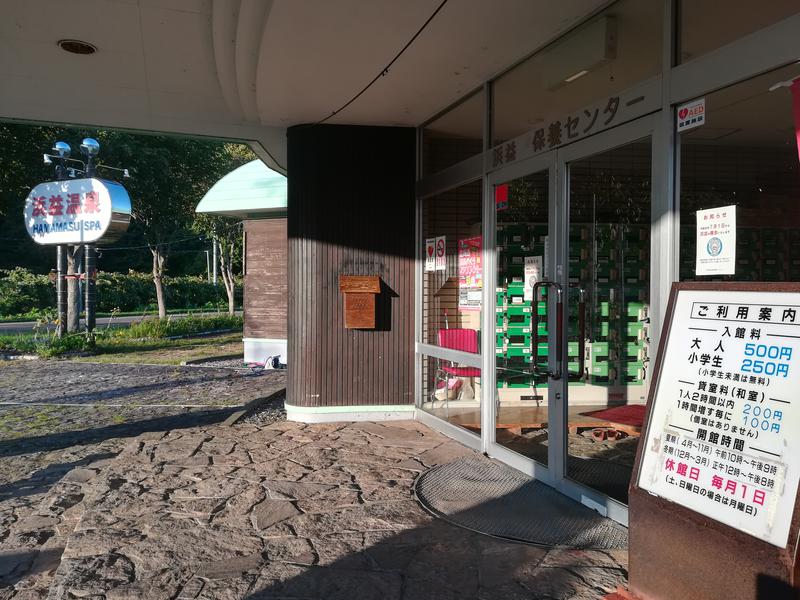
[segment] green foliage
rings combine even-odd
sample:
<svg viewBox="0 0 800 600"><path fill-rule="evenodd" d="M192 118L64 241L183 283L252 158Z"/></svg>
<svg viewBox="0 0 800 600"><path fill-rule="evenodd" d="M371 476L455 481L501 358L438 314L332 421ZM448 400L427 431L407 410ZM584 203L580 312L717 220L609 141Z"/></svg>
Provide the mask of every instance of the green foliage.
<svg viewBox="0 0 800 600"><path fill-rule="evenodd" d="M30 314L34 310L39 310L55 306L55 290L54 286L45 275L35 275L26 269L18 267L11 270L0 270L0 315Z"/></svg>
<svg viewBox="0 0 800 600"><path fill-rule="evenodd" d="M44 273L55 263L53 249L35 244L27 235L21 215L24 201L33 186L41 182L54 179L54 167L42 164L42 153L50 151L55 141L62 140L72 144L74 158L82 158L78 149L82 137L94 137L101 143L100 162L106 165L129 168L132 177L122 182L129 191L134 211L134 220L128 233L115 246L124 248L156 244L167 255L174 254L169 261L172 272L181 272L181 268L204 269L205 261L198 261L195 253L181 254L188 248L199 251L202 241L191 240L195 206L211 186L230 171L256 157L247 146L210 139L194 139L176 136L147 135L118 131L6 123L0 123L0 139L4 145L0 157L0 239L5 251L0 257L0 267L24 266ZM149 268L153 258L147 248L113 252L113 244L101 260L101 267L108 269ZM99 169L99 177L117 179L119 175L114 171ZM184 240L178 245L174 245L175 240Z"/></svg>
<svg viewBox="0 0 800 600"><path fill-rule="evenodd" d="M36 275L22 267L6 271L0 270L0 316L5 318L16 317L31 319L55 319L55 287L46 275ZM98 276L97 285L98 312L106 313L119 312L140 312L152 311L155 305L155 292L151 274L131 272L126 274L101 272ZM175 308L217 310L227 308L227 300L224 286L209 284L205 277L197 276L164 277L166 298L169 304ZM237 295L241 303L241 286L237 286Z"/></svg>
<svg viewBox="0 0 800 600"><path fill-rule="evenodd" d="M0 336L0 352L6 352L38 355L42 357L51 357L73 352L83 352L91 349L91 344L87 340L84 334L75 334L59 338L52 333L47 335L31 334L20 334Z"/></svg>
<svg viewBox="0 0 800 600"><path fill-rule="evenodd" d="M95 329L95 341L88 341L84 333L69 335L59 339L53 330L42 333L38 330L30 334L17 334L0 336L0 352L28 354L36 354L42 357L53 357L71 353L81 352L112 351L127 340L160 340L230 330L242 331L244 318L221 313L177 319L163 319L147 318L126 328L112 329Z"/></svg>
<svg viewBox="0 0 800 600"><path fill-rule="evenodd" d="M134 339L157 339L162 338L193 335L215 331L230 330L238 330L243 328L243 317L234 315L220 314L197 317L188 317L173 320L169 318L165 319L148 318L132 325L128 328L113 331L113 336Z"/></svg>

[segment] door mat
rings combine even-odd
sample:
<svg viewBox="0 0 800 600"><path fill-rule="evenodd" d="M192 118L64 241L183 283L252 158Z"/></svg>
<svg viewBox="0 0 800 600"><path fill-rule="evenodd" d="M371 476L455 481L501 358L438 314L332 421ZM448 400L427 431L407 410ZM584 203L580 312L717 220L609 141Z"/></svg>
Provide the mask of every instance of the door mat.
<svg viewBox="0 0 800 600"><path fill-rule="evenodd" d="M645 405L626 405L616 407L587 412L581 413L584 416L588 416L610 422L640 428L642 427L645 415Z"/></svg>
<svg viewBox="0 0 800 600"><path fill-rule="evenodd" d="M628 539L627 528L570 499L548 486L506 465L487 458L470 456L434 468L422 474L415 483L414 492L421 505L431 513L455 525L495 537L542 546L602 550L627 549Z"/></svg>

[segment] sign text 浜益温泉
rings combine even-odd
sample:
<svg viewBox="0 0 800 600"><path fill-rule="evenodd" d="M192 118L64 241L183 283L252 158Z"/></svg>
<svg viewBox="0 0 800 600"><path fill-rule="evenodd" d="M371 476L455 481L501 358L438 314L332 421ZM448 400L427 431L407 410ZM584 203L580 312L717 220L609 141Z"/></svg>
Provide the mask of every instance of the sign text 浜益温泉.
<svg viewBox="0 0 800 600"><path fill-rule="evenodd" d="M97 243L103 241L110 241L124 232L130 219L131 209L130 200L124 188L117 183L91 178L41 183L32 189L25 202L24 215L26 229L33 240L42 245Z"/></svg>

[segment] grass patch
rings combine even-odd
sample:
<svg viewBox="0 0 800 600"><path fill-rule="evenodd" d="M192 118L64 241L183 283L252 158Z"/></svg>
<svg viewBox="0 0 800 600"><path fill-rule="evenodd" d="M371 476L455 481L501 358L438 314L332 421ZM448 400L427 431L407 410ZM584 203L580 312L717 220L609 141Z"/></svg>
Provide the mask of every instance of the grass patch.
<svg viewBox="0 0 800 600"><path fill-rule="evenodd" d="M145 319L128 327L114 330L108 335L130 339L160 339L172 337L195 335L202 333L225 330L241 330L243 326L243 317L236 315L221 314L198 317L190 317L174 320L168 319Z"/></svg>
<svg viewBox="0 0 800 600"><path fill-rule="evenodd" d="M126 328L108 329L95 329L95 340L88 340L84 333L72 334L59 338L52 332L34 330L32 333L22 333L0 336L0 352L34 354L44 357L53 357L71 353L89 352L96 355L137 353L180 348L215 346L215 337L199 340L175 339L184 338L208 332L232 331L241 331L243 327L243 317L224 314L198 317L190 317L173 320L145 319ZM231 336L241 344L241 333ZM223 354L223 352L215 352L208 355ZM182 357L178 362L191 359ZM242 350L240 345L234 352Z"/></svg>
<svg viewBox="0 0 800 600"><path fill-rule="evenodd" d="M52 309L34 309L25 313L20 313L12 315L0 315L0 323L12 323L45 320L53 321L56 317L56 312ZM148 317L157 318L158 310L154 307L148 307L137 310L126 311L96 312L96 318L115 317ZM221 308L209 305L203 307L167 309L167 315L190 315L205 316L211 313L218 313ZM243 311L242 306L237 306L236 311ZM81 318L85 314L81 312ZM228 309L226 304L224 310Z"/></svg>
<svg viewBox="0 0 800 600"><path fill-rule="evenodd" d="M59 338L54 335L38 333L20 333L0 336L0 352L27 354L35 354L44 358L56 356L70 352L81 352L90 350L92 346L83 334L74 334Z"/></svg>
<svg viewBox="0 0 800 600"><path fill-rule="evenodd" d="M98 340L93 355L77 357L71 359L79 362L112 363L137 363L177 365L185 361L229 354L241 353L243 348L241 333L232 333L200 338L134 340L118 339L108 339Z"/></svg>

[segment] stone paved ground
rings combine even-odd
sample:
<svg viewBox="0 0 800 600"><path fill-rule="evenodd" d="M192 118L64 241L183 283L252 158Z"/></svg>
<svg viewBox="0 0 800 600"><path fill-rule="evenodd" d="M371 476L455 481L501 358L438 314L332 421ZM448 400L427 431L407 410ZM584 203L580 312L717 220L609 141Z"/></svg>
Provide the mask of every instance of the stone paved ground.
<svg viewBox="0 0 800 600"><path fill-rule="evenodd" d="M29 527L32 535L55 527L55 534L44 543L29 576L22 578L0 598L94 599L302 599L389 599L477 598L596 599L625 581L626 553L549 550L497 540L448 525L424 512L412 497L412 481L422 470L472 452L416 422L309 425L280 421L268 425L204 426L161 433L147 432L130 441L119 455L73 470L43 502Z"/></svg>
<svg viewBox="0 0 800 600"><path fill-rule="evenodd" d="M269 372L246 374L226 369L73 363L64 361L0 362L0 598L38 598L47 588L48 574L58 563L61 547L82 513L83 486L87 477L124 448L129 438L148 432L161 432L223 421L243 403L271 394L285 385L285 373Z"/></svg>

